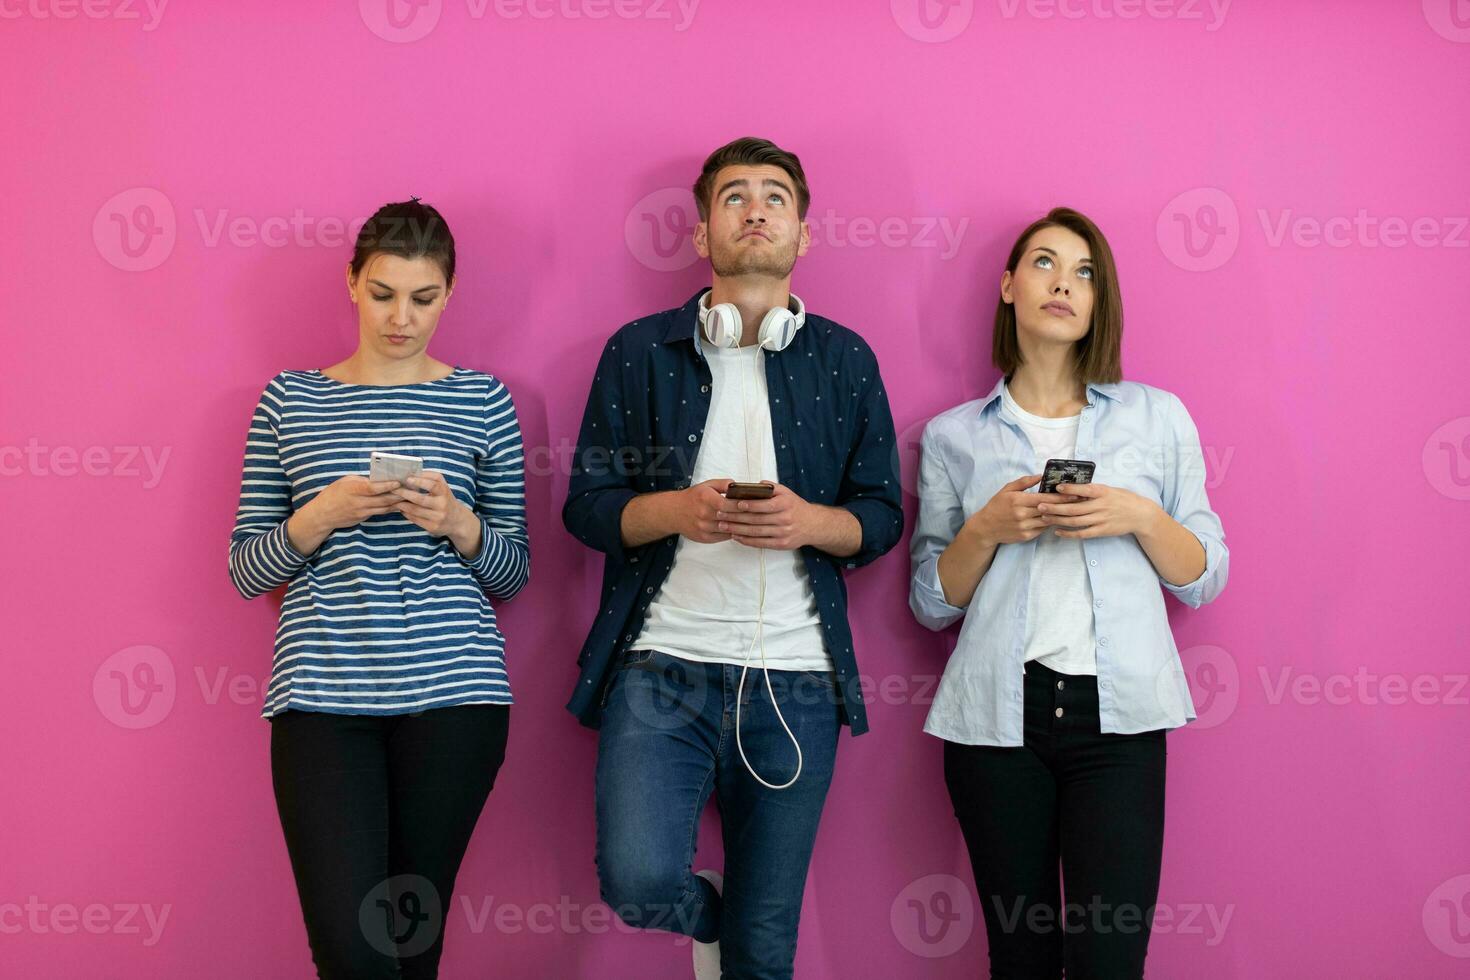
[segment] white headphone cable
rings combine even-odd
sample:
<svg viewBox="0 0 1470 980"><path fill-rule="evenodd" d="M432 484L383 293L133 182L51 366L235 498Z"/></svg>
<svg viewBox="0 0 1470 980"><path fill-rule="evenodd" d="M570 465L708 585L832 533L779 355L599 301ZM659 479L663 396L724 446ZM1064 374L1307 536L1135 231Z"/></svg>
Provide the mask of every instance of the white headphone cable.
<svg viewBox="0 0 1470 980"><path fill-rule="evenodd" d="M794 785L801 773L803 758L799 742L793 734L780 709L772 686L763 643L763 614L766 580L765 547L758 547L760 569L759 574L757 620L752 642L745 655L739 684L737 688L736 717L736 745L743 763L754 779L768 789L782 790ZM757 773L744 752L740 731L743 688L750 663L751 653L758 643L761 651L761 666L772 705L782 726L796 751L797 760L796 771L789 781L779 785L768 782ZM745 438L747 472L759 475L759 469L751 464L749 430L746 400L745 370L736 347L735 366L740 373L742 420ZM758 340L752 364L758 368L762 355ZM763 459L763 448L758 457Z"/></svg>

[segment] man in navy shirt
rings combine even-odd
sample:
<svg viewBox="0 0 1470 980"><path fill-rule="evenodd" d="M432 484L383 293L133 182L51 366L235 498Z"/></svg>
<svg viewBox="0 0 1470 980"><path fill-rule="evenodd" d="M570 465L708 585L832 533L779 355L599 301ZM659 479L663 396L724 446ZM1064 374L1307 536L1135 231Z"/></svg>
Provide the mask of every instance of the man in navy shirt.
<svg viewBox="0 0 1470 980"><path fill-rule="evenodd" d="M841 571L867 564L894 546L902 534L900 482L893 424L875 356L857 333L807 311L790 291L791 269L810 244L809 192L798 157L765 140L746 137L711 153L693 190L700 217L693 246L712 265L712 284L680 307L628 323L610 338L599 360L581 427L563 521L576 538L605 554L601 603L579 656L580 675L568 708L600 732L597 771L597 859L603 898L628 923L693 936L696 977L790 977L806 873L843 723L859 735L867 729ZM725 848L725 875L692 871L698 818L712 791L718 796ZM732 484L767 484L764 500Z"/></svg>

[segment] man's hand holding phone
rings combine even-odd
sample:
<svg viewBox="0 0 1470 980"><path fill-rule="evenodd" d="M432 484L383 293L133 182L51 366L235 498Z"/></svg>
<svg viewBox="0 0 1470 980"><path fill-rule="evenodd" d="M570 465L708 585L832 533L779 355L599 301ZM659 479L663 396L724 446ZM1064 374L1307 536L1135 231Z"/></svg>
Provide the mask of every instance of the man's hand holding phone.
<svg viewBox="0 0 1470 980"><path fill-rule="evenodd" d="M733 539L746 546L779 550L795 550L810 542L807 530L807 517L812 506L787 486L763 480L762 484L735 484L727 490L726 498L716 517L717 529L728 532ZM762 493L756 487L770 487L769 491Z"/></svg>
<svg viewBox="0 0 1470 980"><path fill-rule="evenodd" d="M675 524L680 535L698 543L716 543L730 540L730 533L719 531L717 515L728 502L724 494L733 480L723 478L704 481L677 492L677 514Z"/></svg>

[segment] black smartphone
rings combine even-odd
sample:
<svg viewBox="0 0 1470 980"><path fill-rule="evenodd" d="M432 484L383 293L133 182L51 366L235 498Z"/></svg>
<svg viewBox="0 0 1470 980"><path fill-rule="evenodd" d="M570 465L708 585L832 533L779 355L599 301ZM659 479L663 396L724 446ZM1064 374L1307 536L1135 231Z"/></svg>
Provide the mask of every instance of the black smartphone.
<svg viewBox="0 0 1470 980"><path fill-rule="evenodd" d="M745 500L769 499L774 494L774 485L765 483L751 483L731 482L725 493L726 499Z"/></svg>
<svg viewBox="0 0 1470 980"><path fill-rule="evenodd" d="M1045 464L1038 493L1057 493L1056 487L1061 484L1090 484L1097 464L1090 461L1065 459L1049 459Z"/></svg>

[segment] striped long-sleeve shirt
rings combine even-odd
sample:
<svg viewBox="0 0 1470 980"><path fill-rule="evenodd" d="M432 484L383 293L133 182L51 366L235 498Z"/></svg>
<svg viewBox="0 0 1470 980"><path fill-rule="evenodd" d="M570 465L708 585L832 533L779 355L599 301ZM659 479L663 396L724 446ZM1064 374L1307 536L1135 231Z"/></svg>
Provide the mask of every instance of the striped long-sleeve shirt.
<svg viewBox="0 0 1470 980"><path fill-rule="evenodd" d="M253 415L246 444L239 506L229 549L229 574L239 592L249 599L288 583L276 635L273 666L261 716L268 718L286 709L352 714L401 714L447 705L512 703L504 659L504 643L490 599L510 599L529 578L522 443L512 397L495 377L458 367L444 379L406 385L376 386L341 383L315 370L281 372L266 385ZM321 490L344 475L367 475L373 450L420 456L426 469L441 471L454 496L475 511L482 523L482 550L472 559L463 558L448 537L434 537L399 513L375 515L352 527L333 530L312 556L301 556L288 541L285 522Z"/></svg>

